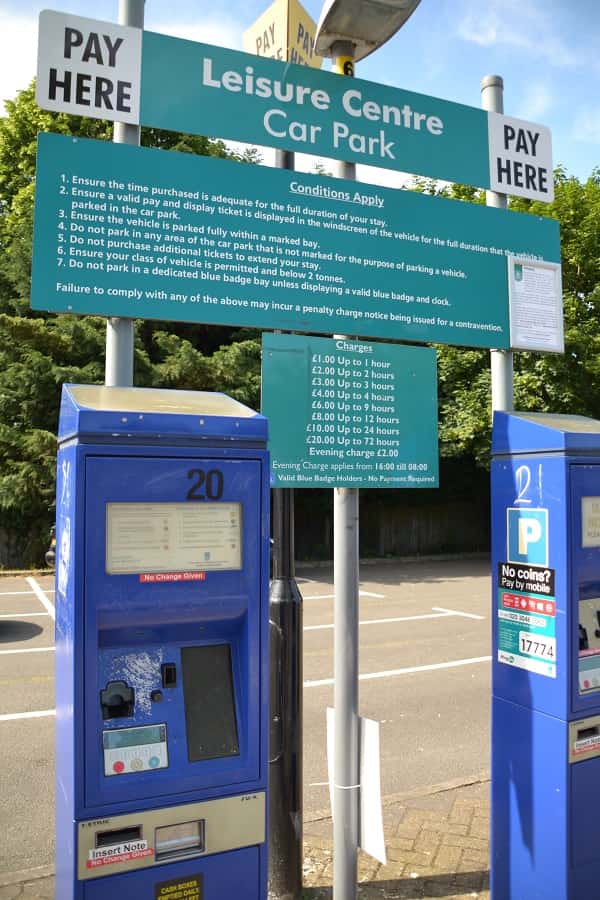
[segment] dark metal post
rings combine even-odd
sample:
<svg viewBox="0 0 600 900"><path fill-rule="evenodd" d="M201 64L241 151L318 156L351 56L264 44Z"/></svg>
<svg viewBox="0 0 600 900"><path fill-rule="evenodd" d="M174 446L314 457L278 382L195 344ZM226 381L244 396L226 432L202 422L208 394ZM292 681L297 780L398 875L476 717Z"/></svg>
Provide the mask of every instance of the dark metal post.
<svg viewBox="0 0 600 900"><path fill-rule="evenodd" d="M295 581L294 522L294 493L293 489L275 488L272 492L272 579L270 589L270 617L271 709L269 787L269 900L298 900L302 887L303 832L302 825L302 742L303 738L302 719L302 598ZM294 153L276 150L276 164L277 168L294 169Z"/></svg>

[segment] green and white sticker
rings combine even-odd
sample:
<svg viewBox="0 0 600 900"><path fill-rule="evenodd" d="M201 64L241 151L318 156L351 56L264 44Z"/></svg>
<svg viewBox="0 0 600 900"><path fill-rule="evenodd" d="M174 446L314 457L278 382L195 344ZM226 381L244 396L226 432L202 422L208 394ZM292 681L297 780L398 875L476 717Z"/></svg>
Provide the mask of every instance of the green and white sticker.
<svg viewBox="0 0 600 900"><path fill-rule="evenodd" d="M498 661L502 663L552 678L556 678L556 606L554 598L531 593L517 593L498 589Z"/></svg>

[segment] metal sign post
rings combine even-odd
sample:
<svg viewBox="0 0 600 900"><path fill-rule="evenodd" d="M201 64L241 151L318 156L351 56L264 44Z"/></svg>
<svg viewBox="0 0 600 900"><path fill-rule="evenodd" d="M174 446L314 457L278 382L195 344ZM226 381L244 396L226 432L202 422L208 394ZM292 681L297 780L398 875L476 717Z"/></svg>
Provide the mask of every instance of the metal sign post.
<svg viewBox="0 0 600 900"><path fill-rule="evenodd" d="M334 488L334 753L333 826L334 853L333 868L333 895L336 900L350 900L357 895L357 859L359 840L359 812L360 790L358 690L359 556L359 490L355 488ZM340 42L333 46L334 71L341 75L354 76L354 46L348 42ZM347 180L356 180L356 164L338 161L336 165L336 175Z"/></svg>
<svg viewBox="0 0 600 900"><path fill-rule="evenodd" d="M510 411L513 407L513 355L511 350L497 349L492 349L490 355L491 373L492 411L497 410ZM503 79L499 76L491 75L483 78L481 82L481 96L483 110L503 114ZM486 206L501 209L507 209L507 195L493 191L486 191Z"/></svg>
<svg viewBox="0 0 600 900"><path fill-rule="evenodd" d="M134 367L134 319L109 317L106 322L106 339L105 384L109 386L132 386ZM119 0L119 24L143 29L144 21L144 0ZM139 125L115 122L113 142L139 146L141 129Z"/></svg>

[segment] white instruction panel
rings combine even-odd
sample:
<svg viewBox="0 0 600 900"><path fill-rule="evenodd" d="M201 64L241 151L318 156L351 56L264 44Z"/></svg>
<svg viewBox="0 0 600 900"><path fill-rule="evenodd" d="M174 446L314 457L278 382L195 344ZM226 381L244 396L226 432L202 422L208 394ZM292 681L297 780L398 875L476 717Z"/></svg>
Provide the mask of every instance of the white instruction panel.
<svg viewBox="0 0 600 900"><path fill-rule="evenodd" d="M560 264L535 261L508 256L511 348L516 349L564 353L562 284Z"/></svg>
<svg viewBox="0 0 600 900"><path fill-rule="evenodd" d="M600 497L594 496L582 497L582 547L600 547Z"/></svg>
<svg viewBox="0 0 600 900"><path fill-rule="evenodd" d="M108 503L106 514L106 572L111 575L124 574L187 572L214 570L240 570L242 562L242 521L241 504L233 502L203 502L199 503Z"/></svg>

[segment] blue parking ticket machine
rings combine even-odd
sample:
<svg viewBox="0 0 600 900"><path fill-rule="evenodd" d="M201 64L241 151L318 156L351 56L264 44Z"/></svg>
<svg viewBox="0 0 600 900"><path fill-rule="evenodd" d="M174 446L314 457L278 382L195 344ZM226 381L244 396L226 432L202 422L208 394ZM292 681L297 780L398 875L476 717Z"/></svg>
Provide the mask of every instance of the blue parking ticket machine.
<svg viewBox="0 0 600 900"><path fill-rule="evenodd" d="M196 392L69 385L63 388L59 430L57 501L56 622L57 837L56 899L70 900L265 900L267 891L266 800L268 765L268 625L269 485L266 419L226 395Z"/></svg>
<svg viewBox="0 0 600 900"><path fill-rule="evenodd" d="M492 474L493 675L492 724L492 816L491 887L493 900L585 900L600 896L600 598L600 421L577 416L497 412L494 416Z"/></svg>

